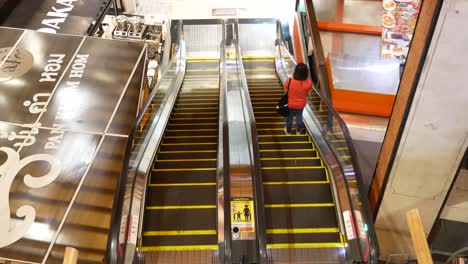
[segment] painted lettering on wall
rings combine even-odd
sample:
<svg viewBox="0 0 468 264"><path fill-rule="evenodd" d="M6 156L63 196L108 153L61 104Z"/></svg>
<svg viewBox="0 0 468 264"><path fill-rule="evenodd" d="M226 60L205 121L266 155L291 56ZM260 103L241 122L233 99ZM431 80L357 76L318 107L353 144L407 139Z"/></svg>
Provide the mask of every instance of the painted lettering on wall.
<svg viewBox="0 0 468 264"><path fill-rule="evenodd" d="M56 6L52 6L51 10L47 14L45 19L41 23L43 27L37 30L40 32L43 32L55 34L58 32L56 31L61 29L62 24L66 22L67 17L74 7L74 2L79 0L56 0Z"/></svg>
<svg viewBox="0 0 468 264"><path fill-rule="evenodd" d="M41 125L41 123L35 123L33 124L27 124L21 125L24 129L17 133L13 131L9 133L5 132L0 133L0 138L3 138L8 140L9 141L14 143L13 146L16 147L28 147L32 145L36 142L36 137L35 137L39 132L39 128Z"/></svg>
<svg viewBox="0 0 468 264"><path fill-rule="evenodd" d="M12 48L2 48L0 51L0 61L4 61L0 68L0 82L8 81L19 77L27 73L33 66L34 62L34 58L31 52L25 49L21 48L15 48L13 51Z"/></svg>
<svg viewBox="0 0 468 264"><path fill-rule="evenodd" d="M46 65L43 70L43 73L41 74L41 78L38 82L56 82L56 78L58 77L58 72L61 70L63 61L66 56L65 54L51 54Z"/></svg>
<svg viewBox="0 0 468 264"><path fill-rule="evenodd" d="M35 154L22 159L16 151L10 148L4 147L0 147L0 151L5 153L8 156L6 162L0 165L0 248L10 245L25 236L34 222L36 215L36 209L30 205L23 205L18 208L16 212L17 220L13 222L10 216L9 196L12 183L16 176L28 165L35 162L45 162L49 164L49 171L44 175L39 177L27 174L24 175L23 181L25 185L31 188L42 188L50 184L59 176L61 169L61 164L59 159L51 155L45 154Z"/></svg>
<svg viewBox="0 0 468 264"><path fill-rule="evenodd" d="M0 138L5 138L14 143L13 147L28 147L33 145L36 141L36 134L37 136L42 123L35 123L33 124L22 124L23 129L20 132L0 133ZM65 54L51 54L49 58L41 76L40 82L56 82L56 79L66 56ZM39 115L45 113L47 110L47 105L50 99L51 93L38 93L33 95L30 99L24 101L23 105L32 115Z"/></svg>
<svg viewBox="0 0 468 264"><path fill-rule="evenodd" d="M44 147L45 150L58 149L63 140L64 136L65 126L59 123L62 121L73 120L79 112L80 102L77 98L79 97L79 87L88 62L89 54L77 54L77 55L71 66L71 69L69 74L69 78L66 82L64 87L62 88L58 97L59 104L52 129L48 141Z"/></svg>

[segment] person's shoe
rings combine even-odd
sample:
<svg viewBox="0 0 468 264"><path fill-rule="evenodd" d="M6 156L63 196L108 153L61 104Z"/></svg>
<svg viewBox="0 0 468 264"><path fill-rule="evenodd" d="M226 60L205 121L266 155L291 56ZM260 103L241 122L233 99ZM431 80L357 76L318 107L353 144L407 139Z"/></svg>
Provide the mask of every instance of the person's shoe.
<svg viewBox="0 0 468 264"><path fill-rule="evenodd" d="M301 135L302 134L301 131L297 131L296 134L297 135Z"/></svg>
<svg viewBox="0 0 468 264"><path fill-rule="evenodd" d="M289 134L286 127L284 128L284 132L286 135L290 135L290 132Z"/></svg>

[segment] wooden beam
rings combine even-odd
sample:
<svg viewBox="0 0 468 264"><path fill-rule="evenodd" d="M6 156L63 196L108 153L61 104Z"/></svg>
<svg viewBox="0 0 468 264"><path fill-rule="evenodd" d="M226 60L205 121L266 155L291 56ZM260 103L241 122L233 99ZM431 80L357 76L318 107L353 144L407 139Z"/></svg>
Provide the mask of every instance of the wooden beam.
<svg viewBox="0 0 468 264"><path fill-rule="evenodd" d="M417 258L419 264L433 264L432 258L424 231L422 223L418 209L413 209L406 212L406 218L413 244L413 245Z"/></svg>
<svg viewBox="0 0 468 264"><path fill-rule="evenodd" d="M371 209L375 218L377 214L380 204L399 144L407 116L411 107L412 98L414 94L419 81L419 77L422 70L427 52L436 22L433 18L437 18L440 7L441 0L424 0L422 4L418 21L408 55L404 71L402 75L386 134L377 163L375 172L369 194L369 200Z"/></svg>
<svg viewBox="0 0 468 264"><path fill-rule="evenodd" d="M343 23L333 22L323 21L319 21L318 23L318 27L320 30L337 32L352 33L367 34L380 36L382 33L382 27L378 26L374 26L355 24Z"/></svg>
<svg viewBox="0 0 468 264"><path fill-rule="evenodd" d="M64 257L63 264L77 264L78 260L78 253L79 253L77 249L69 247L67 247L65 251L65 253Z"/></svg>

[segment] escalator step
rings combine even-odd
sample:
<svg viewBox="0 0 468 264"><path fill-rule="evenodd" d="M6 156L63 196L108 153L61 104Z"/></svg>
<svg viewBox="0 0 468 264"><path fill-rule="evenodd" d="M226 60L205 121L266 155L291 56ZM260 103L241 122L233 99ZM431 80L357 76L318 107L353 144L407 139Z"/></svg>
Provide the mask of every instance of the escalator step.
<svg viewBox="0 0 468 264"><path fill-rule="evenodd" d="M263 112L268 112L271 116L274 112L274 114L278 114L276 112L276 103L275 106L255 106L253 107L254 111L260 114ZM261 128L268 128L268 125L267 127L263 126L258 127ZM271 126L274 127L279 127L277 126ZM281 125L284 126L284 124Z"/></svg>
<svg viewBox="0 0 468 264"><path fill-rule="evenodd" d="M313 180L324 181L328 179L325 172L325 168L321 167L262 167L262 174L266 177L279 178L283 177L292 178L299 178L303 179L309 177L309 181Z"/></svg>
<svg viewBox="0 0 468 264"><path fill-rule="evenodd" d="M283 127L273 128L261 128L257 129L258 135L285 135L284 130L284 125ZM293 135L295 132L295 128L293 125L292 131Z"/></svg>
<svg viewBox="0 0 468 264"><path fill-rule="evenodd" d="M176 104L175 107L177 109L181 110L185 108L189 108L204 107L213 107L218 108L218 103L195 103L188 101L189 102L182 101L181 102Z"/></svg>
<svg viewBox="0 0 468 264"><path fill-rule="evenodd" d="M208 77L219 78L219 71L214 71L210 70L206 71L201 71L191 72L190 70L186 70L185 75L185 76L190 78L191 77L202 77L200 76Z"/></svg>
<svg viewBox="0 0 468 264"><path fill-rule="evenodd" d="M179 151L173 152L161 152L161 150L158 154L158 158L161 159L189 159L195 157L202 159L216 159L217 157L217 151L197 152L188 152L184 151L178 152Z"/></svg>
<svg viewBox="0 0 468 264"><path fill-rule="evenodd" d="M263 186L264 190L264 204L310 204L333 203L333 198L331 192L330 185L326 183L324 184L307 184L265 185Z"/></svg>
<svg viewBox="0 0 468 264"><path fill-rule="evenodd" d="M216 168L217 163L217 159L192 159L194 160L188 159L175 159L173 160L157 160L154 165L153 167L156 169L160 169L181 168L191 168L200 167L207 168L211 167Z"/></svg>
<svg viewBox="0 0 468 264"><path fill-rule="evenodd" d="M277 87L281 87L283 86L281 82L277 80L265 79L251 79L246 81L249 83L247 84L253 87L261 87L266 86Z"/></svg>
<svg viewBox="0 0 468 264"><path fill-rule="evenodd" d="M218 107L208 107L203 106L199 107L183 108L179 108L175 107L173 110L173 113L191 113L195 114L202 113L218 113Z"/></svg>
<svg viewBox="0 0 468 264"><path fill-rule="evenodd" d="M181 136L169 137L167 136L163 138L163 143L192 143L195 141L199 143L206 143L213 142L217 142L217 136Z"/></svg>
<svg viewBox="0 0 468 264"><path fill-rule="evenodd" d="M184 113L172 113L171 119L172 118L202 118L206 117L211 118L218 118L219 114L217 113L190 113L186 112Z"/></svg>
<svg viewBox="0 0 468 264"><path fill-rule="evenodd" d="M157 210L145 210L145 214L144 229L146 231L160 231L183 230L212 230L216 225L217 220L216 217L217 208L211 208L207 209L179 209Z"/></svg>
<svg viewBox="0 0 468 264"><path fill-rule="evenodd" d="M276 117L282 117L277 113L275 108L274 108L270 110L264 110L255 112L255 117L258 118ZM284 118L283 119L284 121Z"/></svg>
<svg viewBox="0 0 468 264"><path fill-rule="evenodd" d="M276 109L277 103L277 101L268 101L270 102L262 101L252 101L253 108L265 107L269 107L269 108L273 107L273 109ZM281 94L278 98L278 101L281 97Z"/></svg>
<svg viewBox="0 0 468 264"><path fill-rule="evenodd" d="M179 246L202 245L217 245L217 235L216 234L212 235L185 235L157 236L143 235L143 244L147 246ZM151 232L144 232L148 234L151 234Z"/></svg>
<svg viewBox="0 0 468 264"><path fill-rule="evenodd" d="M299 157L318 157L316 150L310 149L303 149L305 150L295 151L281 151L277 150L277 151L272 150L268 150L260 151L260 154L261 158L278 158Z"/></svg>
<svg viewBox="0 0 468 264"><path fill-rule="evenodd" d="M275 96L268 96L264 95L263 97L259 97L255 98L254 102L259 103L264 102L268 103L275 102L279 99L281 98L279 96L279 98Z"/></svg>
<svg viewBox="0 0 468 264"><path fill-rule="evenodd" d="M165 133L166 136L189 136L194 135L201 136L206 135L204 136L213 135L218 135L218 129L196 129L184 128L180 128L182 129L178 129L166 130Z"/></svg>
<svg viewBox="0 0 468 264"><path fill-rule="evenodd" d="M185 151L206 150L217 150L217 141L216 143L210 142L206 142L208 143L193 143L189 144L185 143L162 143L160 146L160 151Z"/></svg>
<svg viewBox="0 0 468 264"><path fill-rule="evenodd" d="M249 68L264 67L275 68L275 64L274 59L268 60L249 60L243 59L243 63L245 68Z"/></svg>
<svg viewBox="0 0 468 264"><path fill-rule="evenodd" d="M297 142L291 142L286 141L282 142L272 142L274 143L268 142L260 142L259 146L260 150L281 149L308 149L308 148L312 149L314 147L313 146L312 142L303 142L305 141Z"/></svg>
<svg viewBox="0 0 468 264"><path fill-rule="evenodd" d="M285 118L277 114L277 115L270 116L266 117L266 116L261 117L259 116L255 116L256 121L259 122L281 122L285 123Z"/></svg>
<svg viewBox="0 0 468 264"><path fill-rule="evenodd" d="M210 186L186 186L154 187L150 186L147 193L146 198L146 207L157 206L180 206L201 205L214 205L216 202L216 185L212 185Z"/></svg>
<svg viewBox="0 0 468 264"><path fill-rule="evenodd" d="M206 103L218 103L219 101L220 100L216 97L212 97L201 99L193 99L188 97L184 99L182 99L179 97L176 102L177 103L197 103L201 104ZM189 94L188 92L187 94Z"/></svg>
<svg viewBox="0 0 468 264"><path fill-rule="evenodd" d="M184 124L188 122L218 122L218 118L216 117L202 117L186 118L182 118L184 117L178 118L174 117L169 120L169 124Z"/></svg>
<svg viewBox="0 0 468 264"><path fill-rule="evenodd" d="M302 243L337 243L341 242L340 232L333 233L321 233L287 234L267 234L267 244L281 244L285 243L289 244Z"/></svg>
<svg viewBox="0 0 468 264"><path fill-rule="evenodd" d="M152 172L151 180L150 184L163 184L184 183L199 183L212 182L216 182L216 171L198 171L194 173L178 172Z"/></svg>
<svg viewBox="0 0 468 264"><path fill-rule="evenodd" d="M254 88L250 90L249 89L250 95L250 97L254 99L259 98L263 95L268 95L268 97L276 97L283 94L284 93L281 89L281 87L274 87L270 88Z"/></svg>
<svg viewBox="0 0 468 264"><path fill-rule="evenodd" d="M262 176L263 180L269 182L271 181L276 182L280 181L284 182L291 181L326 181L327 177L324 168L310 169L275 169L273 170L262 168Z"/></svg>
<svg viewBox="0 0 468 264"><path fill-rule="evenodd" d="M180 91L179 95L188 95L207 96L218 96L219 98L219 93L218 91L211 88L202 89L198 89L195 85L192 89L192 87L187 87ZM214 102L212 103L217 103L215 102Z"/></svg>
<svg viewBox="0 0 468 264"><path fill-rule="evenodd" d="M273 167L279 165L277 164L281 164L281 166L290 167L299 166L297 167L304 166L321 166L322 164L320 159L318 158L299 158L295 157L293 158L269 158L271 159L265 158L261 159L261 166L264 167Z"/></svg>
<svg viewBox="0 0 468 264"><path fill-rule="evenodd" d="M202 121L200 122L188 122L184 124L171 124L171 123L167 125L167 129L171 130L176 129L216 129L219 127L218 126L217 122L206 123Z"/></svg>
<svg viewBox="0 0 468 264"><path fill-rule="evenodd" d="M306 207L302 208L265 208L265 216L267 229L308 228L336 228L337 226L335 207Z"/></svg>
<svg viewBox="0 0 468 264"><path fill-rule="evenodd" d="M284 142L303 141L308 141L309 139L307 135L290 135L288 136L284 135L276 136L270 135L266 135L264 136L260 136L259 138L259 142Z"/></svg>
<svg viewBox="0 0 468 264"><path fill-rule="evenodd" d="M219 99L219 95L218 94L214 95L204 96L206 95L198 95L186 94L182 94L179 96L179 100L189 99L190 100L197 99L201 99L205 100L210 99L214 99L218 100Z"/></svg>

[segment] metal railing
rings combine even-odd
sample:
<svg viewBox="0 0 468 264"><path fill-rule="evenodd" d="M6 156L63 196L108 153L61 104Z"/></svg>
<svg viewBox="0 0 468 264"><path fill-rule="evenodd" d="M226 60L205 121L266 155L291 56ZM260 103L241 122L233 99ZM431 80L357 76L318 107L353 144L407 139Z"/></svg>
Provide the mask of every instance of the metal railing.
<svg viewBox="0 0 468 264"><path fill-rule="evenodd" d="M182 22L180 21L178 27L178 38L174 51L173 58L163 74L161 80L151 93L145 105L140 113L129 134L121 174L118 180L113 205L114 210L112 215L109 233L106 258L107 263L132 263L135 256L137 241L141 234L142 213L144 206L147 177L165 127L174 102L174 94L178 93L175 88L180 87L185 73L185 46L182 33Z"/></svg>
<svg viewBox="0 0 468 264"><path fill-rule="evenodd" d="M326 143L333 153L332 161L328 160L330 169L335 171L334 176L334 181L337 192L338 199L342 216L338 217L343 220L344 231L347 238L347 245L350 249L347 253L347 261L354 262L377 263L379 252L378 244L376 239L373 222L370 212L367 196L360 194L364 194L362 177L360 171L356 158L356 154L350 134L346 125L343 120L328 99L327 99L313 86L312 90L308 97L307 104L304 113L305 117L309 116L314 123L320 134L319 137ZM275 61L277 72L283 83L291 76L297 63L284 45L280 37L276 42L276 52ZM329 79L325 72L319 71L320 79ZM307 126L307 117L305 120Z"/></svg>

